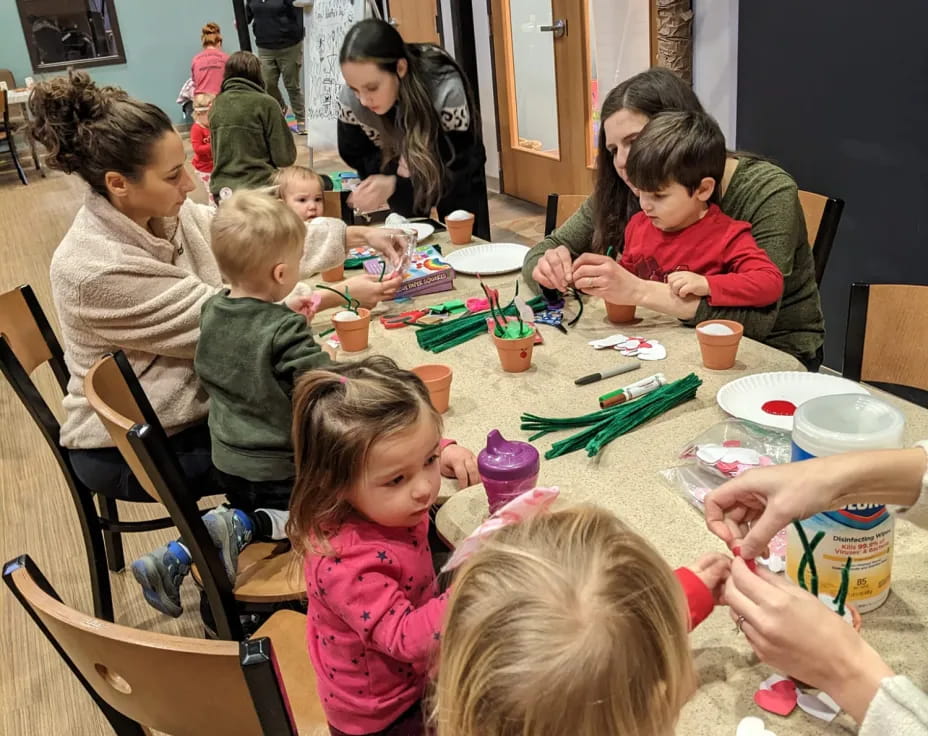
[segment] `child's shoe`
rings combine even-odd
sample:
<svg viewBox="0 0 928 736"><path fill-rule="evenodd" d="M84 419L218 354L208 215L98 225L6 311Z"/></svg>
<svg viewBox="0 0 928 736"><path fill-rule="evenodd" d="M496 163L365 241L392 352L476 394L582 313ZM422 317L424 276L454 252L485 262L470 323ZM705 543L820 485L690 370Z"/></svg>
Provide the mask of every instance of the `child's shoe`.
<svg viewBox="0 0 928 736"><path fill-rule="evenodd" d="M180 601L180 587L185 577L189 573L191 560L187 551L179 542L173 541L134 561L131 567L134 576L142 587L145 599L153 607L165 614L177 618L183 611Z"/></svg>
<svg viewBox="0 0 928 736"><path fill-rule="evenodd" d="M214 544L220 552L221 558L230 582L234 583L236 578L238 557L241 550L251 541L253 534L252 522L245 513L239 510L222 507L210 511L203 516L203 521Z"/></svg>

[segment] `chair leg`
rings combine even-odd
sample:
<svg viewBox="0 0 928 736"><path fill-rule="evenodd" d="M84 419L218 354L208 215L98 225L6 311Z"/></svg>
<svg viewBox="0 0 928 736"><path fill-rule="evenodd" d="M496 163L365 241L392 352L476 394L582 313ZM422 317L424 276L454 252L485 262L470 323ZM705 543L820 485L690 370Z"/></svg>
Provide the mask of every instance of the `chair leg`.
<svg viewBox="0 0 928 736"><path fill-rule="evenodd" d="M18 156L13 139L13 135L10 131L7 136L7 140L10 154L19 177L23 185L28 185L28 181L24 169L23 169Z"/></svg>
<svg viewBox="0 0 928 736"><path fill-rule="evenodd" d="M109 570L120 573L125 567L125 560L121 533L103 530L103 538ZM101 517L108 521L118 521L118 513L117 502L113 499L99 495L98 502Z"/></svg>

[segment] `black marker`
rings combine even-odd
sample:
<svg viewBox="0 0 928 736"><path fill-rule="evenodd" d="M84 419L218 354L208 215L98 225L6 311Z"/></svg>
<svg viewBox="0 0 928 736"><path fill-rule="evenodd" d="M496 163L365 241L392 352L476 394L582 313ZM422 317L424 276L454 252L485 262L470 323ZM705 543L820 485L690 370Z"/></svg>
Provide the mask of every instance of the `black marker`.
<svg viewBox="0 0 928 736"><path fill-rule="evenodd" d="M628 372L634 371L640 367L640 363L637 361L622 364L610 369L581 377L575 380L575 385L585 385Z"/></svg>

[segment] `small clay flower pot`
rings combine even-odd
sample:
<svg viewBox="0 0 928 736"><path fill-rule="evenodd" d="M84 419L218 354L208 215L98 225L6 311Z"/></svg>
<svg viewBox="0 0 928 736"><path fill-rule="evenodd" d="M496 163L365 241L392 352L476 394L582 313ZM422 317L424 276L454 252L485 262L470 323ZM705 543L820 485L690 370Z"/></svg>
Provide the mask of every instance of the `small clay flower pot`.
<svg viewBox="0 0 928 736"><path fill-rule="evenodd" d="M735 362L739 344L743 334L743 327L740 323L729 320L709 320L699 323L696 327L696 334L701 350L703 363L706 368L716 370L725 370L731 368ZM703 330L707 325L724 325L731 330L730 334L718 335L708 334Z"/></svg>
<svg viewBox="0 0 928 736"><path fill-rule="evenodd" d="M358 308L358 316L354 319L338 319L347 312L339 312L333 317L332 322L340 341L342 350L349 352L355 352L363 350L368 347L369 341L370 311L365 308Z"/></svg>
<svg viewBox="0 0 928 736"><path fill-rule="evenodd" d="M337 282L343 280L344 276L344 265L342 264L338 266L323 272L321 274L323 281L329 283Z"/></svg>
<svg viewBox="0 0 928 736"><path fill-rule="evenodd" d="M502 369L506 372L516 373L526 371L531 365L535 335L533 329L530 334L525 337L513 339L500 338L493 333L492 337L497 349Z"/></svg>
<svg viewBox="0 0 928 736"><path fill-rule="evenodd" d="M446 218L444 223L448 231L452 243L456 245L464 245L472 242L472 235L474 223L474 216L472 213L467 219L454 219Z"/></svg>
<svg viewBox="0 0 928 736"><path fill-rule="evenodd" d="M605 308L608 320L614 324L626 324L635 321L637 305L624 305L614 304L608 301L604 301Z"/></svg>
<svg viewBox="0 0 928 736"><path fill-rule="evenodd" d="M450 366L439 364L427 364L411 369L422 381L428 390L431 402L436 411L440 413L446 412L449 406L452 377L452 370Z"/></svg>

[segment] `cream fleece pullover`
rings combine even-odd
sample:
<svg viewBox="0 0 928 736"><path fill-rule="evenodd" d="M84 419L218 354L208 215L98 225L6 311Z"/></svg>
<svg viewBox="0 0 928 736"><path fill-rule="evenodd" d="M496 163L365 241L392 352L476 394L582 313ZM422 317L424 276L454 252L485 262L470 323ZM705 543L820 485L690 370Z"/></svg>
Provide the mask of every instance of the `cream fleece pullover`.
<svg viewBox="0 0 928 736"><path fill-rule="evenodd" d="M214 209L186 200L177 217L152 219L149 232L115 209L105 198L90 192L53 257L50 271L53 296L61 327L64 352L71 377L64 403L67 415L60 434L63 446L75 449L110 447L112 442L86 400L83 385L88 370L106 353L124 350L166 432L172 434L207 417L207 396L198 383L193 367L201 307L223 284L209 245L209 231ZM318 218L307 227L306 247L300 269L303 278L336 265L346 256L345 223L331 218Z"/></svg>

